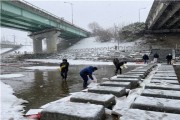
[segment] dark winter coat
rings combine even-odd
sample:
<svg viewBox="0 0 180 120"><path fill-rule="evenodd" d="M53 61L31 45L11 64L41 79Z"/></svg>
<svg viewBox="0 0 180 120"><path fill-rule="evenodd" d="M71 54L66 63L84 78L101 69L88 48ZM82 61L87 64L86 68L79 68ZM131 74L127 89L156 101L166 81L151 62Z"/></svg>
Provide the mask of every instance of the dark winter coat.
<svg viewBox="0 0 180 120"><path fill-rule="evenodd" d="M147 56L146 53L143 57L143 60L149 60L148 54Z"/></svg>
<svg viewBox="0 0 180 120"><path fill-rule="evenodd" d="M87 77L87 74L90 78L91 79L93 80L92 74L94 71L94 67L92 66L88 66L90 67L87 67L80 71L80 75L86 75Z"/></svg>
<svg viewBox="0 0 180 120"><path fill-rule="evenodd" d="M166 58L168 60L172 60L172 55L167 55Z"/></svg>
<svg viewBox="0 0 180 120"><path fill-rule="evenodd" d="M69 64L68 62L63 62L60 64L61 72L68 72Z"/></svg>
<svg viewBox="0 0 180 120"><path fill-rule="evenodd" d="M159 58L159 56L156 52L154 55L154 58Z"/></svg>
<svg viewBox="0 0 180 120"><path fill-rule="evenodd" d="M119 63L119 62L118 58L115 58L113 61L113 63L116 67Z"/></svg>
<svg viewBox="0 0 180 120"><path fill-rule="evenodd" d="M125 64L125 62L121 62L117 64L118 69L119 68Z"/></svg>

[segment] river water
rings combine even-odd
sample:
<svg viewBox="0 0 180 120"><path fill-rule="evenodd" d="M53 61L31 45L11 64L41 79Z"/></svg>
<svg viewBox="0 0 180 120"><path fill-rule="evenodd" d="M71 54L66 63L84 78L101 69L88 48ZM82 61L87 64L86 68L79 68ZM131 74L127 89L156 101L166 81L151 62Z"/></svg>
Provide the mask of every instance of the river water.
<svg viewBox="0 0 180 120"><path fill-rule="evenodd" d="M29 110L30 109L37 109L41 106L48 103L59 99L65 97L69 95L69 93L82 91L81 90L83 89L82 84L83 81L79 75L79 71L85 67L87 66L82 65L70 65L69 70L68 77L66 81L63 81L61 78L58 70L31 70L23 69L20 67L29 66L34 66L34 64L30 65L20 64L22 63L18 63L14 64L6 64L6 66L1 66L1 74L10 74L8 73L15 74L21 74L25 75L23 77L6 79L1 79L3 82L8 84L12 87L15 92L15 95L19 98L21 98L28 101L30 103L25 104L25 112ZM99 82L103 82L102 78L109 78L113 76L114 74L114 66L110 65L104 65L102 66L98 66L97 65L98 69L94 74ZM123 71L124 73L135 68L135 66L131 66L129 67Z"/></svg>

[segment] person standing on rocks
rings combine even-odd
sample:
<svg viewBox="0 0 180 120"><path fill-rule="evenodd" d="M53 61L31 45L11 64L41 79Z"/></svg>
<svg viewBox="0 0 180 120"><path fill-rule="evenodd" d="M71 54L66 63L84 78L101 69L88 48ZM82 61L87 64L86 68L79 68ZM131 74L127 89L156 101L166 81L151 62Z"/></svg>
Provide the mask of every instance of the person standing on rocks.
<svg viewBox="0 0 180 120"><path fill-rule="evenodd" d="M170 53L166 56L167 64L171 65L172 57L172 55Z"/></svg>
<svg viewBox="0 0 180 120"><path fill-rule="evenodd" d="M86 89L88 84L87 82L88 80L88 76L91 80L95 80L94 79L92 75L94 71L95 73L95 71L99 69L96 67L90 66L85 68L80 71L80 76L82 77L83 81L83 88Z"/></svg>
<svg viewBox="0 0 180 120"><path fill-rule="evenodd" d="M157 52L154 54L154 58L153 62L156 63L158 62L159 54L158 56Z"/></svg>
<svg viewBox="0 0 180 120"><path fill-rule="evenodd" d="M61 64L60 62L60 70L62 79L65 80L67 79L67 75L69 66L69 62L67 62L67 59L63 59L62 62Z"/></svg>

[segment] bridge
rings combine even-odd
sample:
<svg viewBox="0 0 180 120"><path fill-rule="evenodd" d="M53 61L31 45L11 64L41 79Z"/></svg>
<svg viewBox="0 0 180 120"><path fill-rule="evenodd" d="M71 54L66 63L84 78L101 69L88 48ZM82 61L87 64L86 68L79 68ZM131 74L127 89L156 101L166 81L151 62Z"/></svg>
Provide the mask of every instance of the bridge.
<svg viewBox="0 0 180 120"><path fill-rule="evenodd" d="M161 33L166 32L180 32L180 1L178 0L154 0L154 2L152 6L148 16L146 20L147 30L148 28L149 32Z"/></svg>
<svg viewBox="0 0 180 120"><path fill-rule="evenodd" d="M33 40L33 47L34 53L42 53L42 41L45 37L46 38L47 44L47 52L50 53L55 53L57 50L57 41L58 37L65 39L78 39L88 37L91 33L77 26L66 21L62 18L60 18L50 13L31 4L25 1L19 0L14 1L10 0L5 0L7 1L0 1L0 11L1 19L0 17L1 23L1 27L4 27L16 29L30 32L30 36Z"/></svg>

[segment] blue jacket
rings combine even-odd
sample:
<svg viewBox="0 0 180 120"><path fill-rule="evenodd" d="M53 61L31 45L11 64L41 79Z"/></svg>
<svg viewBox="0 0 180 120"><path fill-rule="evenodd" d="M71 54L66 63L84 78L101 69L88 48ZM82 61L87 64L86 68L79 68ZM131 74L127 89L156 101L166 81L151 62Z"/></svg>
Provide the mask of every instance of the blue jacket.
<svg viewBox="0 0 180 120"><path fill-rule="evenodd" d="M93 69L94 71L93 66L88 66L90 67L87 67L80 71L80 75L87 75L85 76L89 75L89 76L93 81L92 73L94 72Z"/></svg>

